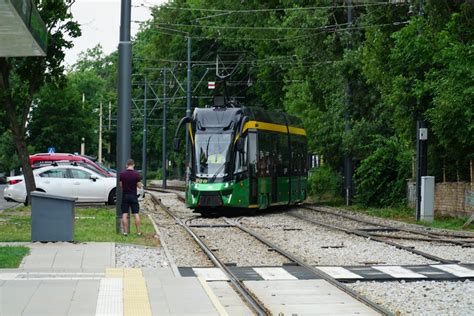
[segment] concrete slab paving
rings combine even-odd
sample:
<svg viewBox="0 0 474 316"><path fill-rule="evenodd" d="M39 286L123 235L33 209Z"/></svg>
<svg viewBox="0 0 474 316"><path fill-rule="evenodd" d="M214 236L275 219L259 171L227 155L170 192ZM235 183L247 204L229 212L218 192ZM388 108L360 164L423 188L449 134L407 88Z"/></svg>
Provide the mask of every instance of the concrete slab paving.
<svg viewBox="0 0 474 316"><path fill-rule="evenodd" d="M274 280L272 281L245 281L244 283L265 305L274 315L278 315L282 313L286 315L292 314L305 315L350 315L354 314L361 315L379 315L367 306L353 298L347 294L339 290L324 280Z"/></svg>
<svg viewBox="0 0 474 316"><path fill-rule="evenodd" d="M73 316L86 315L94 315L96 311L96 308L98 296L100 281L96 280L78 280L71 302L67 315Z"/></svg>
<svg viewBox="0 0 474 316"><path fill-rule="evenodd" d="M73 296L77 282L78 281L56 281L42 280L36 291L23 312L23 315L66 315L69 309L71 300ZM16 294L21 295L21 292Z"/></svg>
<svg viewBox="0 0 474 316"><path fill-rule="evenodd" d="M143 269L143 274L146 281L150 303L153 315L218 315L215 308L199 282L196 278L187 278L175 277L172 272L171 268L163 268L159 269Z"/></svg>
<svg viewBox="0 0 474 316"><path fill-rule="evenodd" d="M40 285L41 281L33 281L29 282L19 281L13 281L5 281L0 288L0 315L21 315Z"/></svg>
<svg viewBox="0 0 474 316"><path fill-rule="evenodd" d="M223 281L212 281L207 283L219 300L222 305L229 316L248 315L252 315L253 313L249 307L244 303L240 297L231 286L229 282Z"/></svg>
<svg viewBox="0 0 474 316"><path fill-rule="evenodd" d="M115 243L83 243L77 244L71 243L59 242L57 243L31 243L27 245L30 249L30 254L24 258L19 268L20 270L35 271L45 270L56 271L88 271L98 269L104 269L108 267L115 267Z"/></svg>

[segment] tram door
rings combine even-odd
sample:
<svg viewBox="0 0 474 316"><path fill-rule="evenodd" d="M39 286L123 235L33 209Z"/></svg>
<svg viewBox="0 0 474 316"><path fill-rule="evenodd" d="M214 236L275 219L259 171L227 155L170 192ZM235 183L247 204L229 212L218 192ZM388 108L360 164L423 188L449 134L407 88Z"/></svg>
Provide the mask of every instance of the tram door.
<svg viewBox="0 0 474 316"><path fill-rule="evenodd" d="M300 145L296 136L290 134L290 148L291 152L290 157L291 157L290 162L290 167L291 171L290 178L291 178L290 183L291 181L290 201L293 202L299 200L300 196L301 187L300 174L300 166L299 162L300 158Z"/></svg>
<svg viewBox="0 0 474 316"><path fill-rule="evenodd" d="M257 134L254 132L248 132L248 155L249 169L248 167L249 173L249 204L257 204L258 200L258 193L257 170Z"/></svg>

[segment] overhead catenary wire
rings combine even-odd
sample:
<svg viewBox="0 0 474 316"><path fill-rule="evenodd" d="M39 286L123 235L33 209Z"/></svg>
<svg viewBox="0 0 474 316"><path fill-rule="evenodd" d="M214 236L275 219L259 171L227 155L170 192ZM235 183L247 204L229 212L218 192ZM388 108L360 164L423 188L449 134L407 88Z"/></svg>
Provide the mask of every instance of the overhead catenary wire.
<svg viewBox="0 0 474 316"><path fill-rule="evenodd" d="M332 5L318 6L302 7L280 8L272 8L250 9L231 10L227 9L200 8L181 7L165 6L153 6L141 4L142 5L134 5L134 7L146 7L151 8L158 7L161 9L166 9L180 11L192 11L203 12L226 13L251 13L291 11L308 11L330 9L344 9L348 7L348 6L344 4L340 5ZM381 2L372 2L362 3L351 5L355 8L362 7L378 6L391 5L408 5L408 3L400 3L389 1L385 1Z"/></svg>
<svg viewBox="0 0 474 316"><path fill-rule="evenodd" d="M311 28L298 28L284 29L287 30L318 30L318 32L303 35L284 37L256 37L252 35L251 37L232 37L219 35L217 36L205 36L193 35L187 32L183 32L195 39L212 40L231 40L254 41L265 41L286 42L320 35L325 33L350 32L374 27L389 26L396 26L408 24L411 21L395 21L397 22L379 24L361 25L341 28L341 26L349 26L349 23L334 24ZM236 26L219 26L179 24L165 24L171 26L206 27L219 29L232 28L238 29L242 28L256 30L264 30L266 27ZM177 36L181 34L178 34L167 33L160 30L164 27L156 24L160 22L153 22L148 25L157 25L158 32L172 36ZM149 21L140 21L134 20L133 23L146 23Z"/></svg>

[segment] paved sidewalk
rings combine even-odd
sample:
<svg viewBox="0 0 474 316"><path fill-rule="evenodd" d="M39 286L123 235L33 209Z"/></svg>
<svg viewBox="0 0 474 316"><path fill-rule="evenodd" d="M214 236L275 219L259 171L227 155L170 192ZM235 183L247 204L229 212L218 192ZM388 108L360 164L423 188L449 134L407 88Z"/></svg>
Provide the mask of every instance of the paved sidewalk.
<svg viewBox="0 0 474 316"><path fill-rule="evenodd" d="M198 278L188 278L175 277L170 268L152 269L125 269L115 266L115 243L86 243L82 244L60 243L26 243L31 250L30 255L26 257L18 269L0 269L0 316L21 315L197 315L219 315Z"/></svg>

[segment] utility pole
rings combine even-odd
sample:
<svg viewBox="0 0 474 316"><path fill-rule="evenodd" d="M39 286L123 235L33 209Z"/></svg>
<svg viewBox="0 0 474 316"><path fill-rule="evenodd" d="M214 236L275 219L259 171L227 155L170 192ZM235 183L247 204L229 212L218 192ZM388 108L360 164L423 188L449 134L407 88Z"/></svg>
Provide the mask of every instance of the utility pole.
<svg viewBox="0 0 474 316"><path fill-rule="evenodd" d="M167 154L166 150L167 132L167 112L166 114L167 109L166 90L167 86L166 75L167 67L163 68L163 127L162 132L163 130L162 149L162 156L163 170L162 175L163 173L162 188L166 190L167 184L166 186L167 170L167 158L166 160Z"/></svg>
<svg viewBox="0 0 474 316"><path fill-rule="evenodd" d="M102 130L103 125L102 120L103 120L102 107L102 102L100 102L100 106L99 121L99 131L98 150L98 160L101 164L102 162Z"/></svg>
<svg viewBox="0 0 474 316"><path fill-rule="evenodd" d="M192 40L188 33L187 40L187 82L186 97L187 101L186 106L186 117L191 117L191 91L192 69L191 60ZM186 168L185 173L185 179L187 184L189 177L189 171L191 167L190 165L191 161L190 156L191 158L190 151L190 145L189 141L190 137L189 132L188 123L186 127L186 155L185 164Z"/></svg>
<svg viewBox="0 0 474 316"><path fill-rule="evenodd" d="M352 158L348 150L344 154L344 181L345 195L346 205L350 205L352 197ZM349 111L351 106L352 94L352 90L349 78L347 78L346 87L346 107L344 117L345 126L344 128L344 132L347 136L349 134L351 129L350 122L350 118ZM352 25L352 0L347 0L347 15L349 34L349 40L348 49L352 49L351 37L352 37L351 31Z"/></svg>
<svg viewBox="0 0 474 316"><path fill-rule="evenodd" d="M427 176L427 167L428 161L427 157L428 137L428 132L426 122L420 118L422 118L422 112L420 104L418 100L417 119L416 142L416 194L417 198L416 203L416 219L418 222L421 218L421 179L423 176ZM424 15L423 0L420 0L418 14L421 18ZM420 35L421 30L418 30Z"/></svg>
<svg viewBox="0 0 474 316"><path fill-rule="evenodd" d="M80 151L81 155L85 155L85 137L81 137L81 146ZM82 109L84 113L85 101L85 95L83 92L82 99Z"/></svg>
<svg viewBox="0 0 474 316"><path fill-rule="evenodd" d="M144 87L144 110L143 114L144 118L143 123L143 134L142 155L142 181L144 186L146 186L147 176L147 154L146 150L147 146L147 85L148 85L146 76L145 75L144 82L145 86Z"/></svg>
<svg viewBox="0 0 474 316"><path fill-rule="evenodd" d="M121 210L122 192L119 181L119 174L125 167L126 161L130 158L131 152L131 66L132 54L130 38L131 12L131 0L121 0L121 12L120 39L118 47L119 55L119 76L118 99L117 128L117 181L116 190L117 194L116 205L116 232L120 233L120 221L122 214Z"/></svg>

